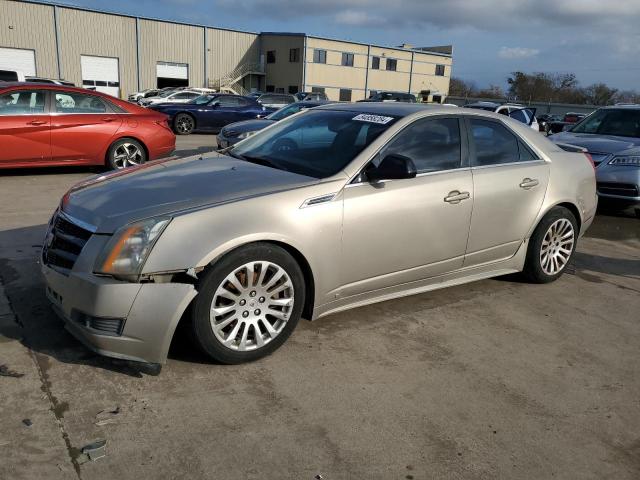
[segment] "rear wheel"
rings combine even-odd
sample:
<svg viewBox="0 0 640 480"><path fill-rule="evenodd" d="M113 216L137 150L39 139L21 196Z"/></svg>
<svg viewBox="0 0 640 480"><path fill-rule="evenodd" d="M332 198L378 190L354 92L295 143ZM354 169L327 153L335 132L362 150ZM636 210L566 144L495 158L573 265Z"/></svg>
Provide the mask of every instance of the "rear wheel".
<svg viewBox="0 0 640 480"><path fill-rule="evenodd" d="M136 140L125 138L114 142L109 148L107 156L107 163L110 168L116 170L138 165L145 163L147 159L147 154L142 144Z"/></svg>
<svg viewBox="0 0 640 480"><path fill-rule="evenodd" d="M181 113L176 116L174 120L174 130L177 134L182 135L187 135L192 133L195 127L195 119L190 115L185 113Z"/></svg>
<svg viewBox="0 0 640 480"><path fill-rule="evenodd" d="M548 283L554 281L562 275L575 250L578 232L577 223L574 215L567 209L563 207L555 207L549 211L536 228L529 242L525 266L523 272L527 279L535 283Z"/></svg>
<svg viewBox="0 0 640 480"><path fill-rule="evenodd" d="M299 321L304 303L305 289L302 273L296 261L281 247L259 242L234 251L217 262L202 280L192 311L192 327L195 340L205 353L221 363L234 364L255 360L270 354L282 345L290 335Z"/></svg>

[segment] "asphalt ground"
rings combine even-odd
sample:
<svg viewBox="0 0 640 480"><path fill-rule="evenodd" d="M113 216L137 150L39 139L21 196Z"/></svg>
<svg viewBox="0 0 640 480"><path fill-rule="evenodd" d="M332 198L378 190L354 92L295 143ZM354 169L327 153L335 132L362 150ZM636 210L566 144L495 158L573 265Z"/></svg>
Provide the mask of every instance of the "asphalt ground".
<svg viewBox="0 0 640 480"><path fill-rule="evenodd" d="M640 221L629 212L602 210L583 239L566 274L553 285L529 285L514 277L493 279L364 307L311 322L302 321L288 342L271 357L246 365L220 366L197 354L183 334L175 337L168 362L157 377L129 365L95 355L67 334L47 303L37 261L46 221L67 189L95 169L0 171L0 479L303 479L476 479L640 479ZM196 154L211 149L216 139L209 134L178 138L178 155ZM83 446L105 439L104 456L92 462L82 451Z"/></svg>

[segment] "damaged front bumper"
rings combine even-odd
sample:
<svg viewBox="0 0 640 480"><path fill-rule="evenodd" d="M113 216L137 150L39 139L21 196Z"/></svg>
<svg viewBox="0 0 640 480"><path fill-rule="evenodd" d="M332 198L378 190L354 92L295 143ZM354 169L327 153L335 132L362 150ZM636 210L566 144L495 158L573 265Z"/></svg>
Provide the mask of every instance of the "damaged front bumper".
<svg viewBox="0 0 640 480"><path fill-rule="evenodd" d="M197 293L194 285L187 283L129 283L87 273L70 271L68 275L43 264L42 269L47 288L47 295L55 311L65 322L66 329L86 346L97 353L110 357L156 364L164 364L175 329L184 312Z"/></svg>

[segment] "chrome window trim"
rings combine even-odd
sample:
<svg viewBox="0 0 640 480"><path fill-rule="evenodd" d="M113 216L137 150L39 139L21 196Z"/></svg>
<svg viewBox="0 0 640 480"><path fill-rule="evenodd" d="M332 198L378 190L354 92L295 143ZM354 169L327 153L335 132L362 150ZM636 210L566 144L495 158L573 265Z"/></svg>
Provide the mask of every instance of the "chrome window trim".
<svg viewBox="0 0 640 480"><path fill-rule="evenodd" d="M469 166L452 169L435 171L429 172L425 172L417 174L414 178L399 179L403 181L408 180L412 180L415 178L420 178L428 176L442 175L454 172L468 171L472 169ZM382 184L384 183L397 181L399 180L388 179L375 182L362 181L355 183L349 183L343 188L351 188L360 186L365 185L371 185Z"/></svg>
<svg viewBox="0 0 640 480"><path fill-rule="evenodd" d="M499 167L512 166L531 164L543 164L548 163L542 159L536 159L534 160L522 161L496 164L486 165L474 166L470 166L471 170L477 170L493 168Z"/></svg>

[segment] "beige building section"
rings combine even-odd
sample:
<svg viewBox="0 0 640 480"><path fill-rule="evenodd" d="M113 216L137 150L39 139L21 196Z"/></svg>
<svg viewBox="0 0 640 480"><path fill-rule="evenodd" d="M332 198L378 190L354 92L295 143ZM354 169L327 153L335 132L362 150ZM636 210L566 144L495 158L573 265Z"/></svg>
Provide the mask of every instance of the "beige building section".
<svg viewBox="0 0 640 480"><path fill-rule="evenodd" d="M54 7L6 0L0 0L0 47L30 49L35 51L36 75L55 78L58 78L56 46L54 23Z"/></svg>
<svg viewBox="0 0 640 480"><path fill-rule="evenodd" d="M157 62L183 63L188 65L188 72L189 86L201 86L205 83L204 70L204 28L193 26L141 19L139 23L140 49L140 65L141 89L157 87Z"/></svg>
<svg viewBox="0 0 640 480"><path fill-rule="evenodd" d="M58 19L62 73L64 78L73 82L78 86L82 86L81 55L117 58L118 62L120 89L122 93L134 91L137 87L137 77L135 68L129 68L130 65L136 66L136 50L135 19L126 17L84 11L58 8Z"/></svg>
<svg viewBox="0 0 640 480"><path fill-rule="evenodd" d="M285 93L289 93L289 87L295 87L301 90L303 78L304 56L304 36L300 35L277 35L263 34L261 39L262 49L262 54L264 57L266 77L266 81L265 89L269 90L271 86L276 91L281 91ZM290 49L298 49L299 55L299 62L290 62ZM275 63L268 63L267 58L270 51L275 52Z"/></svg>
<svg viewBox="0 0 640 480"><path fill-rule="evenodd" d="M372 91L386 90L412 93L418 95L429 90L428 102L436 95L447 96L453 59L446 53L448 47L434 47L446 54L422 51L418 49L386 47L308 36L304 34L268 33L260 34L140 18L63 6L8 0L0 0L0 17L3 23L0 33L0 47L34 49L37 75L53 78L59 78L57 54L59 50L61 77L82 86L81 55L117 58L121 97L136 90L157 87L157 62L187 64L189 85L196 87L215 84L217 80L229 77L231 72L264 70L265 74L246 76L240 84L243 90L272 88L277 91L324 89L330 99L340 100L340 90L350 90L352 102L367 98ZM314 63L314 50L325 50L326 64ZM342 66L343 53L353 54L353 66ZM290 62L290 49L299 49L299 62ZM267 51L275 51L276 63L266 63ZM396 71L386 70L389 59L396 59ZM374 57L380 57L380 69L373 70L371 63ZM436 65L444 65L444 76L436 75ZM59 44L57 49L54 12L56 10Z"/></svg>

